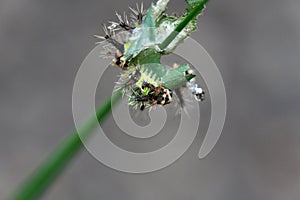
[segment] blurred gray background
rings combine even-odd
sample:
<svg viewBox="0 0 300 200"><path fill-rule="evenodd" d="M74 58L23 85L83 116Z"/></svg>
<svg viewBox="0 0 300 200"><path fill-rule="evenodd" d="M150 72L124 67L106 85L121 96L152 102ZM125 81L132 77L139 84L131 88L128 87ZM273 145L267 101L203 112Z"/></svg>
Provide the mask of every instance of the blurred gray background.
<svg viewBox="0 0 300 200"><path fill-rule="evenodd" d="M108 168L97 161L84 149L45 195L44 200L63 199L152 200L156 199L171 200L233 200L250 200L257 199L280 200L295 200L300 198L300 104L300 72L300 1L296 0L276 1L212 0L208 5L204 16L198 20L199 31L192 34L193 38L200 42L210 54L218 66L223 77L227 92L228 104L227 120L221 138L209 156L202 160L196 158L203 137L200 133L188 151L176 162L167 168L150 174L136 175L121 173ZM115 18L114 11L128 10L128 5L134 5L137 0L85 1L76 1L0 0L0 112L1 139L0 144L0 199L4 199L45 157L74 127L71 105L73 83L77 70L85 57L94 46L93 34L101 33L100 24ZM169 12L183 11L186 3L182 0L173 0L169 6ZM103 126L109 128L110 124L108 119ZM149 5L151 1L146 0L144 5ZM114 74L118 74L118 70L113 68Z"/></svg>

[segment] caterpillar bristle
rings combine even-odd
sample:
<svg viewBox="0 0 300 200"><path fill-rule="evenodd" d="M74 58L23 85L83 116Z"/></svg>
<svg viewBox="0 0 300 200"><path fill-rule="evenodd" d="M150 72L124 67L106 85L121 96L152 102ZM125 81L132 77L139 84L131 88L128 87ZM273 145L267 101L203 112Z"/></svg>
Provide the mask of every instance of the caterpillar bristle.
<svg viewBox="0 0 300 200"><path fill-rule="evenodd" d="M124 11L124 13L123 18L118 12L114 13L116 14L118 20L119 21L115 23L118 24L119 27L127 31L130 31L134 29L136 27L131 26L130 21L129 23L128 17Z"/></svg>
<svg viewBox="0 0 300 200"><path fill-rule="evenodd" d="M112 35L112 33L113 31L107 28L106 24L103 24L102 26L103 28L103 32L104 30L105 36L103 36L107 39L111 37Z"/></svg>
<svg viewBox="0 0 300 200"><path fill-rule="evenodd" d="M133 13L130 14L138 15L140 13L138 11L130 7L129 8Z"/></svg>
<svg viewBox="0 0 300 200"><path fill-rule="evenodd" d="M132 18L133 22L138 24L138 25L142 24L144 16L146 15L146 10L144 10L144 7L142 2L140 6L137 3L136 5L136 9L135 9L131 7L128 8L132 11L132 12L130 16Z"/></svg>
<svg viewBox="0 0 300 200"><path fill-rule="evenodd" d="M103 40L105 40L107 39L103 36L97 35L93 35L95 38ZM96 42L96 44L102 43L100 42Z"/></svg>

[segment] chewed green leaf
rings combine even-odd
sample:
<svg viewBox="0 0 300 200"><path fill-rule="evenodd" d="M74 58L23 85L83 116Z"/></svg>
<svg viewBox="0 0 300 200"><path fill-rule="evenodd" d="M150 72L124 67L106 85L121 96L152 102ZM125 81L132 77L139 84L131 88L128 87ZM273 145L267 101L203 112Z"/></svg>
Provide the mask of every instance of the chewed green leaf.
<svg viewBox="0 0 300 200"><path fill-rule="evenodd" d="M146 16L142 25L143 28L155 28L155 22L153 14L153 7L152 4L147 12Z"/></svg>
<svg viewBox="0 0 300 200"><path fill-rule="evenodd" d="M197 16L201 14L201 10L195 14L194 10L201 3L207 2L207 0L188 0L188 10L186 14L180 17L168 16L165 12L169 0L160 0L154 5L152 4L148 10L146 15L141 26L137 27L132 31L132 35L129 43L125 44L125 48L124 57L126 60L135 58L143 51L149 48L155 49L156 53L160 53L167 54L172 53L177 46L181 43L189 36L191 32L195 31L197 28L196 20ZM192 14L194 16L185 26L184 28L176 33L176 28L184 22L187 17ZM162 46L157 46L161 44L172 34L177 36L174 38L172 38L172 42L163 48L159 48ZM141 60L137 58L136 60Z"/></svg>
<svg viewBox="0 0 300 200"><path fill-rule="evenodd" d="M126 58L130 57L134 57L137 55L148 46L154 45L156 41L155 28L155 22L153 16L153 8L151 5L147 12L146 16L143 22L139 28L138 26L135 30L134 29L132 34L131 41L129 44L129 48L125 51L124 55Z"/></svg>

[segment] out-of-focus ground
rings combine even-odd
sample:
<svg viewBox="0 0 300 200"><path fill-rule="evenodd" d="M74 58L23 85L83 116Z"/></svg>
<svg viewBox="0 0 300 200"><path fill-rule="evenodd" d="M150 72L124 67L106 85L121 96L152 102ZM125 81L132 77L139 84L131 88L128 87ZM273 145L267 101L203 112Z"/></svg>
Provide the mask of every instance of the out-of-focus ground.
<svg viewBox="0 0 300 200"><path fill-rule="evenodd" d="M175 200L187 199L192 200L250 200L257 199L280 200L295 200L300 198L300 105L300 56L300 1L293 0L279 1L242 1L238 0L222 1L212 0L208 5L204 16L199 19L199 31L192 34L193 38L200 42L210 54L218 66L223 77L226 88L228 101L228 114L222 136L211 154L203 160L196 159L203 136L198 136L188 151L175 164L157 172L141 175L124 174L108 168L98 162L84 149L42 199L70 199L74 200L93 199L154 200L152 199ZM128 5L134 5L137 1L95 1L68 1L0 0L0 124L1 129L0 150L0 199L4 199L13 190L74 127L71 105L73 83L77 71L83 59L94 46L95 39L91 35L101 32L100 24L114 18L114 11L127 10ZM185 5L184 0L171 2L169 7L170 11L182 11ZM109 130L110 124L108 119L104 125ZM113 69L114 74L118 73L118 69ZM152 1L144 1L147 6Z"/></svg>

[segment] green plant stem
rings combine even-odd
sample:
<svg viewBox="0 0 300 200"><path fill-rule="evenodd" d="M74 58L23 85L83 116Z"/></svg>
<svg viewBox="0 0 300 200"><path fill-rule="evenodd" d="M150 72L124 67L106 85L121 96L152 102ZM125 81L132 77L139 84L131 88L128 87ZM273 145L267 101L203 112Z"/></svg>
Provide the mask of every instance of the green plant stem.
<svg viewBox="0 0 300 200"><path fill-rule="evenodd" d="M197 17L201 12L204 9L205 5L208 1L209 0L204 0L202 1L192 9L189 13L178 25L171 33L159 46L160 49L163 50L167 47L188 24L191 21Z"/></svg>
<svg viewBox="0 0 300 200"><path fill-rule="evenodd" d="M96 113L96 117L92 117L83 128L78 131L75 130L72 134L65 139L42 163L22 184L19 188L13 195L9 200L31 200L36 199L50 186L63 170L75 155L82 149L83 145L81 141L82 137L88 137L93 131L98 124L102 122L105 117L109 114L113 106L120 100L122 95L121 91L117 91L110 99L108 99ZM80 139L78 132L80 133L81 137Z"/></svg>

